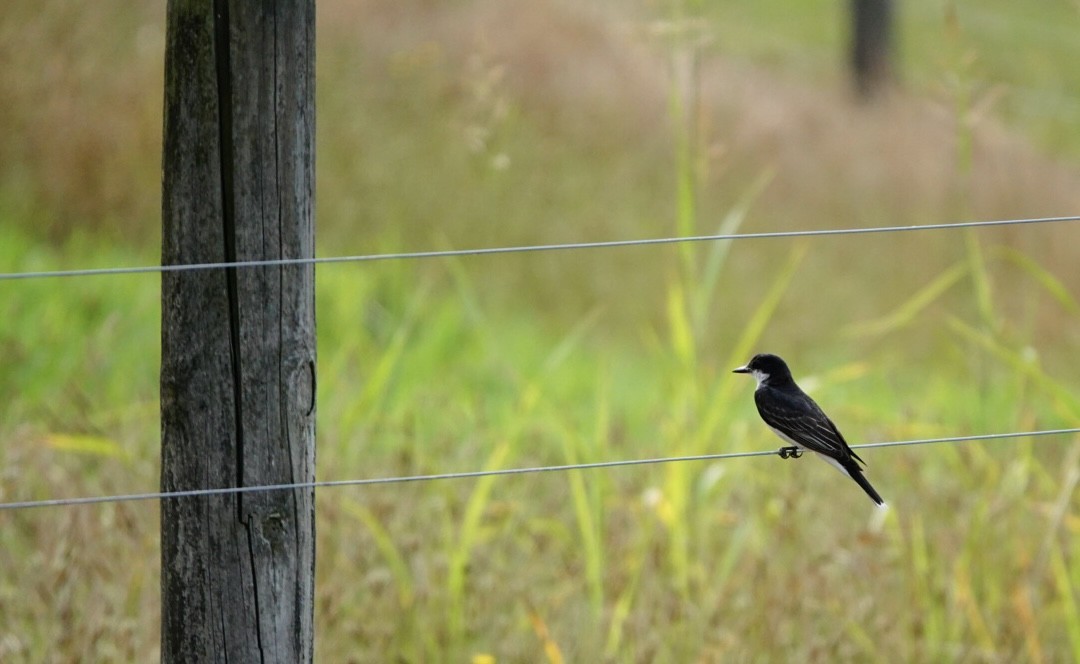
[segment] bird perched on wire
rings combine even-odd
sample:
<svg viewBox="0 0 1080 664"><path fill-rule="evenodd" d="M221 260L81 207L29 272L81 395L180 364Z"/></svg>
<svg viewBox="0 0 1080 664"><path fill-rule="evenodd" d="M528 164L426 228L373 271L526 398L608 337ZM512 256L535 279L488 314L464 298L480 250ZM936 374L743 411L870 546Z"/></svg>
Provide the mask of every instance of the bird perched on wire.
<svg viewBox="0 0 1080 664"><path fill-rule="evenodd" d="M777 435L792 446L779 449L781 458L799 458L805 449L812 452L856 482L878 506L885 507L885 502L865 477L860 464L866 465L849 446L836 426L811 397L801 390L795 382L785 361L776 354L757 354L745 366L734 369L733 372L751 374L757 381L755 400L760 416Z"/></svg>

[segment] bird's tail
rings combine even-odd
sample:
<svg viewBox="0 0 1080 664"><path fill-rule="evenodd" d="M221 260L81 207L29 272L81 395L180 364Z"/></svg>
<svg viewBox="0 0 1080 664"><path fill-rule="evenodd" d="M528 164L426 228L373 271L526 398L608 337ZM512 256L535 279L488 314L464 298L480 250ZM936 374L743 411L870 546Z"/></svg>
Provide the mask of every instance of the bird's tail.
<svg viewBox="0 0 1080 664"><path fill-rule="evenodd" d="M883 499L868 481L857 463L853 462L849 464L845 464L845 469L847 473L868 495L879 507L885 504Z"/></svg>

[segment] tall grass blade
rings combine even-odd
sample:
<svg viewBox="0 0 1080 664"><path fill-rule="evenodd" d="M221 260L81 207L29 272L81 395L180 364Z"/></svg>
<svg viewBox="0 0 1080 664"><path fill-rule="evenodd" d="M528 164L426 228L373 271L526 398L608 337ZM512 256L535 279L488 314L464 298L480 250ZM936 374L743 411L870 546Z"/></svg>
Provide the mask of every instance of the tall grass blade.
<svg viewBox="0 0 1080 664"><path fill-rule="evenodd" d="M1080 579L1074 579L1070 573L1069 568L1059 547L1055 547L1051 558L1051 562L1054 584L1062 605L1065 616L1065 623L1066 631L1073 654L1072 661L1080 663L1080 611L1075 593L1076 588L1080 585Z"/></svg>
<svg viewBox="0 0 1080 664"><path fill-rule="evenodd" d="M421 296L416 299L418 307L410 307L408 312L395 330L388 345L376 361L366 380L363 388L357 399L357 407L363 411L373 412L377 410L378 402L388 394L388 387L395 369L403 357L415 320L415 312L420 310L419 303L425 299Z"/></svg>
<svg viewBox="0 0 1080 664"><path fill-rule="evenodd" d="M637 593L643 569L643 561L639 555L632 560L628 562L630 579L625 588L619 595L612 610L610 623L604 651L606 660L612 660L619 651L622 641L625 623L629 615Z"/></svg>
<svg viewBox="0 0 1080 664"><path fill-rule="evenodd" d="M353 499L345 498L342 502L343 509L349 514L361 522L367 529L384 559L389 567L398 587L399 602L402 608L406 609L412 606L414 595L414 580L406 560L394 543L392 536L370 509Z"/></svg>
<svg viewBox="0 0 1080 664"><path fill-rule="evenodd" d="M1023 270L1051 296L1059 305L1069 313L1075 315L1080 315L1080 305L1067 288L1060 280L1030 257L1011 247L1000 246L995 248L995 253L1002 258Z"/></svg>
<svg viewBox="0 0 1080 664"><path fill-rule="evenodd" d="M999 326L993 300L991 278L979 238L976 232L969 229L965 233L965 244L967 252L967 257L976 297L977 306L984 324L989 330L997 330Z"/></svg>
<svg viewBox="0 0 1080 664"><path fill-rule="evenodd" d="M922 633L926 649L924 653L926 660L939 655L944 642L944 615L948 612L948 608L940 600L934 586L935 573L931 566L931 558L924 525L920 516L916 514L912 518L910 530L910 549L909 553L917 597L916 609L921 617L923 626Z"/></svg>
<svg viewBox="0 0 1080 664"><path fill-rule="evenodd" d="M676 282L668 289L667 309L671 347L680 366L688 370L695 365L696 351L694 340L693 325L687 305L686 290L682 284Z"/></svg>
<svg viewBox="0 0 1080 664"><path fill-rule="evenodd" d="M972 565L971 558L973 551L978 547L969 542L965 550L957 559L953 567L953 593L955 601L960 605L966 618L967 626L973 633L978 646L985 652L997 652L997 648L991 631L987 624L972 582L971 569ZM953 624L956 631L953 635L954 639L963 627L957 619Z"/></svg>
<svg viewBox="0 0 1080 664"><path fill-rule="evenodd" d="M582 343L586 339L588 332L592 330L600 318L599 310L593 310L576 323L559 341L544 359L541 374L546 375L554 371L565 362Z"/></svg>
<svg viewBox="0 0 1080 664"><path fill-rule="evenodd" d="M585 561L585 578L590 604L595 615L599 618L603 613L605 595L603 578L605 562L605 552L603 540L603 511L602 504L605 481L602 476L593 476L587 484L584 473L568 473L574 512L581 538L581 544ZM581 435L577 434L574 427L563 426L562 437L565 457L568 464L597 460L605 445L610 429L610 386L608 372L603 369L598 377L594 411L593 441L591 448L587 448Z"/></svg>
<svg viewBox="0 0 1080 664"><path fill-rule="evenodd" d="M723 266L730 251L731 241L719 241L710 243L701 275L693 291L693 305L695 336L698 344L702 343L704 332L708 323L710 307ZM744 222L753 204L774 177L775 171L771 169L760 174L725 216L714 232L718 235L735 234Z"/></svg>
<svg viewBox="0 0 1080 664"><path fill-rule="evenodd" d="M1019 629L1023 633L1025 647L1029 661L1035 664L1041 664L1045 661L1039 635L1039 622L1032 601L1030 584L1022 583L1012 593L1012 606Z"/></svg>
<svg viewBox="0 0 1080 664"><path fill-rule="evenodd" d="M974 328L955 317L950 317L947 324L956 334L980 347L1014 370L1026 374L1042 392L1050 397L1059 413L1073 423L1080 422L1080 400L1075 395L1073 390L1048 375L1038 364L1031 361L1022 354L1004 346L990 335Z"/></svg>
<svg viewBox="0 0 1080 664"><path fill-rule="evenodd" d="M728 584L737 563L741 558L753 531L758 526L748 523L744 523L738 527L727 542L723 553L716 567L711 570L709 576L711 584L718 588L723 588Z"/></svg>
<svg viewBox="0 0 1080 664"><path fill-rule="evenodd" d="M1080 478L1080 444L1074 443L1061 463L1064 472L1057 498L1054 502L1049 517L1039 554L1032 569L1032 578L1041 578L1060 536L1067 517L1070 513L1074 493Z"/></svg>
<svg viewBox="0 0 1080 664"><path fill-rule="evenodd" d="M564 664L564 659L561 650L558 645L552 637L549 629L546 623L535 608L529 606L528 611L529 620L537 637L541 642L547 661L551 664Z"/></svg>
<svg viewBox="0 0 1080 664"><path fill-rule="evenodd" d="M602 615L604 596L603 583L603 550L602 533L600 525L601 512L595 508L596 498L600 493L594 489L591 493L586 483L584 474L580 472L571 472L566 475L569 484L573 508L581 539L582 552L585 558L585 580L591 606L595 615ZM573 431L566 430L563 435L567 464L575 464L581 462L573 447Z"/></svg>
<svg viewBox="0 0 1080 664"><path fill-rule="evenodd" d="M696 234L697 225L696 210L696 176L694 168L694 151L689 83L694 55L682 42L684 38L680 37L672 55L672 70L673 80L669 96L669 112L672 119L675 142L676 188L676 227L678 234L688 236ZM679 247L684 275L691 275L696 272L695 249L688 245Z"/></svg>
<svg viewBox="0 0 1080 664"><path fill-rule="evenodd" d="M118 442L105 437L86 434L68 434L55 433L46 435L43 441L51 448L67 452L73 452L102 457L129 459L130 455Z"/></svg>
<svg viewBox="0 0 1080 664"><path fill-rule="evenodd" d="M491 492L494 485L495 476L485 476L478 480L467 502L457 538L450 553L447 571L447 585L450 604L449 624L452 641L457 645L464 635L465 621L464 591L466 570L471 553L479 539L481 520L488 504ZM493 450L484 466L484 470L494 470L502 467L511 449L509 442L504 441Z"/></svg>
<svg viewBox="0 0 1080 664"><path fill-rule="evenodd" d="M865 659L862 661L870 661L882 663L888 663L890 660L875 642L871 634L860 621L849 619L844 623L844 631L849 639L856 644L862 649Z"/></svg>
<svg viewBox="0 0 1080 664"><path fill-rule="evenodd" d="M808 244L799 244L794 247L790 253L787 261L754 311L728 355L726 367L733 368L745 363L760 340L768 324L772 319L779 305L809 248ZM728 371L722 371L707 408L696 432L697 443L692 453L700 453L709 444L718 424L726 415L736 382L732 378L738 378Z"/></svg>
<svg viewBox="0 0 1080 664"><path fill-rule="evenodd" d="M889 314L880 318L851 325L844 330L848 336L875 336L887 334L898 330L912 323L917 316L963 278L970 268L968 264L960 264L949 268L935 278Z"/></svg>
<svg viewBox="0 0 1080 664"><path fill-rule="evenodd" d="M690 534L693 518L689 511L690 487L690 471L687 464L671 464L665 473L665 496L670 517L666 522L669 541L669 557L674 579L675 588L684 601L690 601Z"/></svg>

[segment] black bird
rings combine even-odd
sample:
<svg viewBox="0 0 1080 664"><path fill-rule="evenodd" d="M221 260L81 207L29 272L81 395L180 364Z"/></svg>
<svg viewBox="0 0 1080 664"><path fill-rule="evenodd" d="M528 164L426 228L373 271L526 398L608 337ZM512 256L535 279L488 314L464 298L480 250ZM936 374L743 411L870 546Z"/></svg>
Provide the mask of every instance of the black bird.
<svg viewBox="0 0 1080 664"><path fill-rule="evenodd" d="M745 366L734 369L734 373L747 373L753 375L757 382L755 401L760 415L765 422L779 437L794 446L780 449L780 456L785 458L801 456L803 450L811 451L852 479L880 506L885 506L885 502L865 477L859 464L866 465L849 446L836 426L814 401L796 384L784 359L772 354L757 354Z"/></svg>

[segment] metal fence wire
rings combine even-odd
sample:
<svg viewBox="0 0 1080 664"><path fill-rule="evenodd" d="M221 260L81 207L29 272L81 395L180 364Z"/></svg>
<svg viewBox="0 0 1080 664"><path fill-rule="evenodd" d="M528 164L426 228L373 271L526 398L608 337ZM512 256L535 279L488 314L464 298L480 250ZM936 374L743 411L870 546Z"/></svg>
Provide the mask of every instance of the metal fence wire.
<svg viewBox="0 0 1080 664"><path fill-rule="evenodd" d="M1000 227L1080 221L1080 216L1047 217L958 222L920 225L806 230L671 237L428 251L191 264L98 268L0 273L0 281L138 274L152 274L200 270L411 260L521 253L650 246L697 242L816 237ZM0 511L153 500L171 500L195 497L339 487L398 484L498 476L547 473L696 461L716 461L777 455L779 450L753 451L598 462L372 478L318 481L237 487L208 488L167 492L153 492L4 502L0 503ZM940 444L955 444L988 440L1080 434L1080 427L1019 432L1008 432L870 443L850 446L855 449Z"/></svg>

